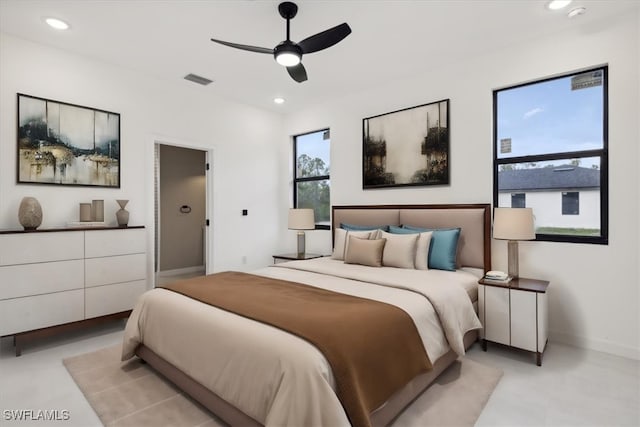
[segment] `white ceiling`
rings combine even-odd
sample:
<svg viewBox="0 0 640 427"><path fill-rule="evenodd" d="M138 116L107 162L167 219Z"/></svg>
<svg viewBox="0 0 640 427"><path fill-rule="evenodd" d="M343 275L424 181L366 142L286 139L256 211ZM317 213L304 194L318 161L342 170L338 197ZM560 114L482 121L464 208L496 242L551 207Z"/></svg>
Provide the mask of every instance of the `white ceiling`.
<svg viewBox="0 0 640 427"><path fill-rule="evenodd" d="M272 48L285 38L285 22L276 11L279 1L221 0L0 0L0 31L127 68L177 84L196 85L181 79L190 72L215 80L211 85L197 88L203 91L274 111L289 112L351 92L360 91L391 81L418 75L438 66L578 26L606 25L607 18L639 7L639 0L574 0L570 7L585 6L588 13L573 19L566 18L567 10L553 12L546 9L544 0L323 0L298 0L299 13L291 22L291 39L297 41L344 22L349 24L353 32L340 43L326 50L304 56L303 61L309 76L309 81L297 84L271 56L234 49L211 42L212 37L232 42ZM64 19L72 28L63 32L50 29L42 19L50 16ZM272 101L275 96L283 96L288 102L276 106Z"/></svg>

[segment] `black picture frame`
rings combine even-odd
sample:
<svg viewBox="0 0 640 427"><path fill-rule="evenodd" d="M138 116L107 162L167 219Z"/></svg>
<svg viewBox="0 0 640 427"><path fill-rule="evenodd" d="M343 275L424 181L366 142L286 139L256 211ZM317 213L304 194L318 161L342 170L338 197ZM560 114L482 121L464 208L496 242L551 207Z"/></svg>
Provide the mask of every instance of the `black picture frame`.
<svg viewBox="0 0 640 427"><path fill-rule="evenodd" d="M392 187L449 185L449 149L450 145L449 128L449 98L434 102L378 115L363 119L363 130L362 177L363 189L371 189Z"/></svg>
<svg viewBox="0 0 640 427"><path fill-rule="evenodd" d="M17 159L16 179L19 184L61 185L120 188L121 166L120 139L120 114L108 111L17 93Z"/></svg>

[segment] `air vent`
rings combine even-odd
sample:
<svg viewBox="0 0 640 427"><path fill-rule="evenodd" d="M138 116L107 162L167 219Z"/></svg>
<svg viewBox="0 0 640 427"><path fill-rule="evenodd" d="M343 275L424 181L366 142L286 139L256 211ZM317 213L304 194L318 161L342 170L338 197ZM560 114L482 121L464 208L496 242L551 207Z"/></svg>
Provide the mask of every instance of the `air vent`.
<svg viewBox="0 0 640 427"><path fill-rule="evenodd" d="M193 74L189 74L184 77L184 79L185 79L201 85L205 86L213 82L212 80Z"/></svg>

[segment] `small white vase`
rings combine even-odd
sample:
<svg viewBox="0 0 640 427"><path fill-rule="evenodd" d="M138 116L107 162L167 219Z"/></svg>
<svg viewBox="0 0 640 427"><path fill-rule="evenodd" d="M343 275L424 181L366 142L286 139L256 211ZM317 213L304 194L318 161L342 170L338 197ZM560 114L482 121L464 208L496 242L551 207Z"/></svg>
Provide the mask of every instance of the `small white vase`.
<svg viewBox="0 0 640 427"><path fill-rule="evenodd" d="M19 208L18 216L20 224L23 226L25 230L34 230L41 225L43 216L41 206L37 199L33 197L24 197L21 202Z"/></svg>

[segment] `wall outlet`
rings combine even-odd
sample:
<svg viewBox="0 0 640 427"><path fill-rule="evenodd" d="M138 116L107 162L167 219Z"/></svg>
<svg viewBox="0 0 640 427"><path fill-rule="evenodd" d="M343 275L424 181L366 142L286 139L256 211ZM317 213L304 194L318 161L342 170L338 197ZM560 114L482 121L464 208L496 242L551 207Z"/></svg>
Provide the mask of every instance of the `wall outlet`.
<svg viewBox="0 0 640 427"><path fill-rule="evenodd" d="M242 259L242 264L246 264L247 262L247 256L245 255L246 256L242 256L241 261Z"/></svg>

